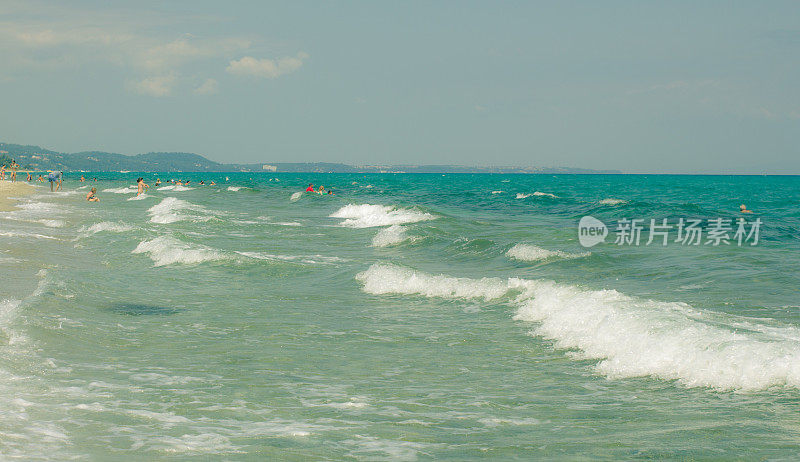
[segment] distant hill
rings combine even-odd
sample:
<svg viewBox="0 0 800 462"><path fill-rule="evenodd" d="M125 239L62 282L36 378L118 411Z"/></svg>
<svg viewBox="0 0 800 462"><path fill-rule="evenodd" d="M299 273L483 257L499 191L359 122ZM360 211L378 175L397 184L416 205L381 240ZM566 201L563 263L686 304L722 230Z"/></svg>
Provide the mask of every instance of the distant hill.
<svg viewBox="0 0 800 462"><path fill-rule="evenodd" d="M73 153L62 153L35 146L0 143L0 161L14 159L24 168L43 171L48 170L98 172L104 171L163 172L302 172L325 173L491 173L560 174L617 174L622 172L615 170L596 170L571 168L511 167L478 167L447 165L367 165L355 166L338 163L295 163L225 164L212 161L198 154L178 152L155 152L130 156L121 154L96 151Z"/></svg>

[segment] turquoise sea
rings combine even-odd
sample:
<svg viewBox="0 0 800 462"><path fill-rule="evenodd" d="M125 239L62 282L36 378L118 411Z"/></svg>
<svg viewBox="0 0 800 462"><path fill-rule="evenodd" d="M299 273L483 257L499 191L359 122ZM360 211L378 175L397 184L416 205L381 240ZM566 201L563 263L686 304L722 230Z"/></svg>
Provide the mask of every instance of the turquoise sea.
<svg viewBox="0 0 800 462"><path fill-rule="evenodd" d="M797 460L800 448L800 177L580 175L142 174L152 188L135 201L135 173L96 173L97 182L78 183L76 174L68 174L61 194L40 185L34 195L20 198L20 209L0 215L0 459L150 460L191 458L235 460L618 459L740 459ZM674 228L667 245L646 244L650 219L676 224L681 220L701 219L702 243L682 245ZM743 216L749 225L760 219L758 242L705 244L713 219L735 221ZM587 249L579 244L578 221L589 214L609 226L607 241ZM642 219L645 226L640 244L615 245L615 230L624 219ZM189 187L153 187L156 177L192 179ZM301 193L310 181L336 192L330 196ZM100 203L86 203L87 186L97 186ZM739 214L742 202L755 213Z"/></svg>

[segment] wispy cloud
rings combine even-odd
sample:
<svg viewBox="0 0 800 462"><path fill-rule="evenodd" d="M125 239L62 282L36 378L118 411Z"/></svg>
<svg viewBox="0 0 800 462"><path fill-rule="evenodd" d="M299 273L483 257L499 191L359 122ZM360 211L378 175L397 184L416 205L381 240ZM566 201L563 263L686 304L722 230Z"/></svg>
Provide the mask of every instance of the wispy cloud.
<svg viewBox="0 0 800 462"><path fill-rule="evenodd" d="M127 81L127 87L132 91L144 95L160 97L170 96L176 83L177 79L175 74L163 75L165 76L150 77L137 81Z"/></svg>
<svg viewBox="0 0 800 462"><path fill-rule="evenodd" d="M306 52L300 52L294 57L285 57L277 59L257 59L250 56L246 56L240 59L231 61L226 69L228 73L239 76L243 76L263 78L276 78L283 75L291 73L299 69L303 65L304 61L310 57Z"/></svg>
<svg viewBox="0 0 800 462"><path fill-rule="evenodd" d="M193 90L193 93L200 95L209 95L217 93L218 89L218 81L212 78L209 78L199 86Z"/></svg>
<svg viewBox="0 0 800 462"><path fill-rule="evenodd" d="M257 37L227 36L200 36L187 33L187 29L200 29L198 22L211 19L190 20L188 24L184 18L169 18L159 14L137 11L136 19L131 20L122 10L82 10L57 4L36 6L10 0L9 6L0 9L0 78L13 79L31 72L82 69L88 66L106 66L122 70L129 76L124 81L124 88L137 94L161 97L183 92L204 95L215 93L219 87L216 80L207 78L208 74L221 73L228 62L228 72L237 75L252 75L272 78L293 72L300 67L308 56L304 53L276 60L258 60L249 56L235 60L247 52L253 53L264 48L263 44L253 47Z"/></svg>

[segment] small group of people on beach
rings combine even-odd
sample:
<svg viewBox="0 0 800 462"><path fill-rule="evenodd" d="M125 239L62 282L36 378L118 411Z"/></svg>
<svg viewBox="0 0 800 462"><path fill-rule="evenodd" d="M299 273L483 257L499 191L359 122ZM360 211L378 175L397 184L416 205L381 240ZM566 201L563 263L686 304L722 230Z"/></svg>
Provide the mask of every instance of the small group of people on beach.
<svg viewBox="0 0 800 462"><path fill-rule="evenodd" d="M13 158L9 167L4 163L0 169L0 180L5 180L6 173L9 172L9 181L15 182L17 175L17 170L20 167ZM30 174L27 175L30 177Z"/></svg>

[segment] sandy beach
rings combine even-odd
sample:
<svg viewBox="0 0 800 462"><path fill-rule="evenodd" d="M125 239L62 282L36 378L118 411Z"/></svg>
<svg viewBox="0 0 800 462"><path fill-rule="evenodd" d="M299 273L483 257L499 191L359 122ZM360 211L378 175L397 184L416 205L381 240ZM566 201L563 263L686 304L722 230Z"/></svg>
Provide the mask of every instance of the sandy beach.
<svg viewBox="0 0 800 462"><path fill-rule="evenodd" d="M14 209L15 197L23 196L32 194L35 190L34 186L22 181L13 182L9 181L0 181L0 211L10 211Z"/></svg>

